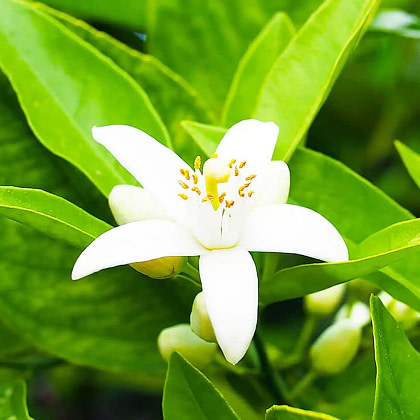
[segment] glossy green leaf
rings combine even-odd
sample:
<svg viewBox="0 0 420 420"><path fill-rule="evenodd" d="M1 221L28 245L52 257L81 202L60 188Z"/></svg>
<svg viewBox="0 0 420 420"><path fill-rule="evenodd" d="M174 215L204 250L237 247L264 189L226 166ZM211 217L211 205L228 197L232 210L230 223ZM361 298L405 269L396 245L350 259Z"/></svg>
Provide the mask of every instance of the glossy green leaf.
<svg viewBox="0 0 420 420"><path fill-rule="evenodd" d="M420 19L417 15L410 14L403 10L393 9L395 10L384 10L379 13L372 22L370 29L371 31L389 33L407 38L416 39L420 39Z"/></svg>
<svg viewBox="0 0 420 420"><path fill-rule="evenodd" d="M52 18L44 14L27 3L15 0L4 0L1 7L2 17L0 24L0 66L9 78L18 95L22 107L33 130L41 142L53 152L71 162L89 177L104 194L108 194L115 184L135 182L132 176L119 165L110 153L92 139L91 130L93 125L128 124L142 129L160 141L168 143L168 136L164 126L144 91L124 72L111 61ZM25 28L25 31L17 31L16 27Z"/></svg>
<svg viewBox="0 0 420 420"><path fill-rule="evenodd" d="M416 184L420 189L420 155L414 151L404 144L396 140L395 145L402 159L407 170Z"/></svg>
<svg viewBox="0 0 420 420"><path fill-rule="evenodd" d="M271 280L264 283L260 286L260 298L262 302L267 303L299 297L303 295L327 288L335 284L369 274L409 256L420 257L420 218L415 220L399 223L374 234L359 245L354 252L356 256L364 256L347 262L337 263L323 263L302 265L282 270L275 275ZM417 278L403 278L398 278L403 288L402 294L398 296L399 300L409 303L420 311L420 285Z"/></svg>
<svg viewBox="0 0 420 420"><path fill-rule="evenodd" d="M170 358L167 376L165 384L163 400L163 415L165 420L173 420L177 419L190 420L204 420L208 419L229 420L237 420L239 419L227 402L220 393L206 377L177 353L173 353Z"/></svg>
<svg viewBox="0 0 420 420"><path fill-rule="evenodd" d="M7 420L31 420L26 404L26 386L24 381L16 381L14 382L10 382L0 383L0 418Z"/></svg>
<svg viewBox="0 0 420 420"><path fill-rule="evenodd" d="M346 59L367 27L377 8L380 0L326 0L308 20L285 50L273 67L261 89L260 98L256 106L254 116L258 119L269 121L275 121L281 128L278 142L274 155L276 159L289 160L327 96Z"/></svg>
<svg viewBox="0 0 420 420"><path fill-rule="evenodd" d="M188 320L195 289L188 288L186 283L176 279L161 281L149 279L127 267L113 269L77 282L71 281L70 275L72 267L80 251L61 241L55 240L6 218L0 217L0 246L0 319L7 327L21 335L33 345L42 350L77 364L86 365L109 371L129 373L138 376L140 383L149 388L163 385L166 368L157 349L156 339L160 331L168 326ZM14 184L47 190L78 203L82 207L95 198L96 211L102 210L107 203L103 196L90 196L88 180L76 178L78 188L72 188L75 172L62 166L62 161L45 150L33 136L25 122L13 93L0 74L0 184Z"/></svg>
<svg viewBox="0 0 420 420"><path fill-rule="evenodd" d="M222 114L222 125L228 127L244 119L251 117L258 99L261 85L278 57L283 51L289 43L295 33L294 26L286 14L277 12L250 45L245 54L240 61L225 102Z"/></svg>
<svg viewBox="0 0 420 420"><path fill-rule="evenodd" d="M96 218L63 198L54 195L41 190L20 188L16 187L0 187L0 214L25 225L36 229L49 236L66 241L79 248L85 247L98 236L112 227L108 224Z"/></svg>
<svg viewBox="0 0 420 420"><path fill-rule="evenodd" d="M386 419L397 420L410 418L415 419L420 417L420 395L418 391L418 378L420 374L420 355L413 347L399 324L391 316L377 296L371 296L371 309L375 346L375 355L377 367L377 377L375 403L373 419L378 420Z"/></svg>
<svg viewBox="0 0 420 420"><path fill-rule="evenodd" d="M119 0L117 8L115 2L111 0L43 0L43 2L55 8L82 18L88 20L108 23L125 26L135 31L139 32L145 27L147 19L147 1Z"/></svg>
<svg viewBox="0 0 420 420"><path fill-rule="evenodd" d="M187 119L208 122L214 120L215 116L205 108L202 98L198 94L188 83L154 57L140 52L125 45L116 39L103 32L99 31L82 21L48 7L39 3L35 7L53 16L80 37L91 44L102 53L110 58L122 69L128 73L147 94L171 134L175 150L187 161L195 158L196 154L191 145L186 142L184 130L180 128L180 121Z"/></svg>
<svg viewBox="0 0 420 420"><path fill-rule="evenodd" d="M309 419L317 420L339 420L327 414L309 411L287 406L274 406L267 410L265 419L268 420L311 420Z"/></svg>
<svg viewBox="0 0 420 420"><path fill-rule="evenodd" d="M227 131L226 129L190 121L183 121L182 126L191 137L208 159L215 151L219 142Z"/></svg>

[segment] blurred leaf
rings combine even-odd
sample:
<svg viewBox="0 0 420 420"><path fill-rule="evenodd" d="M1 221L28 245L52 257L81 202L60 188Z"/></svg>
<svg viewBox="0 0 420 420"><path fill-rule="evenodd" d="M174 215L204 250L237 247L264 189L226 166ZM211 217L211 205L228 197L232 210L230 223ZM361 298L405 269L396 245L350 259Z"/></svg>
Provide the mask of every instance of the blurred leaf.
<svg viewBox="0 0 420 420"><path fill-rule="evenodd" d="M21 351L26 349L31 346L28 342L1 323L0 324L0 357L2 358L12 353ZM0 380L1 383L1 377Z"/></svg>
<svg viewBox="0 0 420 420"><path fill-rule="evenodd" d="M77 364L86 365L109 371L134 374L144 387L155 388L163 384L166 367L157 349L156 339L162 328L188 320L194 292L184 283L175 279L160 281L149 279L127 267L110 270L79 282L70 281L70 273L79 251L64 243L50 238L6 218L0 217L1 238L0 245L0 317L4 324L44 351ZM73 191L67 173L61 171L60 161L40 145L27 126L13 93L0 76L0 184L13 184L44 189L76 201L83 196L87 180L77 179L78 189Z"/></svg>
<svg viewBox="0 0 420 420"><path fill-rule="evenodd" d="M117 7L115 2L111 0L91 0L87 1L83 0L42 0L44 3L68 13L72 14L86 20L109 23L126 26L132 30L138 31L145 27L147 15L147 0L119 0Z"/></svg>
<svg viewBox="0 0 420 420"><path fill-rule="evenodd" d="M420 155L415 152L407 146L400 142L396 140L395 145L401 158L402 159L407 170L416 184L420 189Z"/></svg>
<svg viewBox="0 0 420 420"><path fill-rule="evenodd" d="M96 218L63 198L54 195L41 190L12 187L4 187L0 186L0 214L18 222L38 230L43 233L54 238L63 240L79 248L85 247L94 239L112 227Z"/></svg>
<svg viewBox="0 0 420 420"><path fill-rule="evenodd" d="M227 130L223 128L199 123L190 121L183 121L182 126L192 138L195 142L205 154L206 158L209 158L214 153L216 149L218 144L226 132Z"/></svg>
<svg viewBox="0 0 420 420"><path fill-rule="evenodd" d="M413 255L420 256L420 240L419 236L420 218L410 221L399 223L374 234L369 237L356 248L356 255L364 255L358 259L340 263L324 263L308 264L285 269L275 274L272 279L261 284L260 289L260 300L265 304L298 297L324 289L341 282L360 277L376 271L405 257ZM401 274L398 279L408 291L398 298L405 302L409 301L420 312L420 285L416 284L418 277L405 278Z"/></svg>
<svg viewBox="0 0 420 420"><path fill-rule="evenodd" d="M91 44L101 52L109 57L121 68L125 71L144 89L160 116L172 135L175 150L187 161L195 158L196 154L185 140L185 134L180 125L181 120L190 119L205 122L210 122L216 117L205 108L202 99L194 89L184 80L154 57L140 52L127 46L105 33L99 31L83 22L68 15L38 3L35 7L50 14L83 39Z"/></svg>
<svg viewBox="0 0 420 420"><path fill-rule="evenodd" d="M420 39L420 19L417 15L410 14L402 10L385 10L378 13L378 14L371 23L370 30L375 31L395 34L404 37L415 39Z"/></svg>
<svg viewBox="0 0 420 420"><path fill-rule="evenodd" d="M258 119L269 121L274 121L281 127L279 139L274 154L275 159L289 160L295 149L308 129L316 114L326 98L347 57L357 43L373 16L378 5L379 0L326 0L309 19L290 43L271 70L262 87L259 101L256 105L254 116Z"/></svg>
<svg viewBox="0 0 420 420"><path fill-rule="evenodd" d="M273 406L267 410L265 420L303 420L307 419L329 420L339 420L334 417L323 413L318 413L287 406Z"/></svg>
<svg viewBox="0 0 420 420"><path fill-rule="evenodd" d="M1 7L2 17L0 24L0 42L3 46L0 50L0 65L12 83L30 124L40 141L54 153L70 161L90 178L106 196L115 184L135 183L133 177L119 165L110 153L92 139L91 132L92 125L126 124L138 127L164 143L169 142L166 130L160 119L143 90L125 73L112 62L59 23L26 3L12 0L4 0ZM26 30L16 30L17 26Z"/></svg>
<svg viewBox="0 0 420 420"><path fill-rule="evenodd" d="M286 14L277 12L249 46L246 52L240 61L224 105L222 116L222 125L228 127L244 119L251 117L259 95L261 85L278 57L283 51L289 43L295 33L294 26Z"/></svg>
<svg viewBox="0 0 420 420"><path fill-rule="evenodd" d="M418 378L420 374L420 355L412 346L399 324L391 316L377 296L371 296L371 309L375 346L375 353L377 368L377 384L373 420L391 419L420 418L420 396L418 392Z"/></svg>
<svg viewBox="0 0 420 420"><path fill-rule="evenodd" d="M219 392L205 376L177 353L173 353L170 358L167 376L165 384L163 399L163 415L165 420L176 420L180 419L187 420L211 419L226 420L237 420L239 419L227 402Z"/></svg>
<svg viewBox="0 0 420 420"><path fill-rule="evenodd" d="M0 418L7 420L31 420L26 405L26 387L25 382L20 380L15 382L3 383L0 384Z"/></svg>

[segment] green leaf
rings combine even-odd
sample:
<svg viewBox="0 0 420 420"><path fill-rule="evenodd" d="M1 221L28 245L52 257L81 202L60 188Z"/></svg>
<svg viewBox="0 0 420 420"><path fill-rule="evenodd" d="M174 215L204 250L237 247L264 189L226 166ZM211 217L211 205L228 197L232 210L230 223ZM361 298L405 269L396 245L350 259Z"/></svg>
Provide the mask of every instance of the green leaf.
<svg viewBox="0 0 420 420"><path fill-rule="evenodd" d="M77 364L86 365L114 372L131 373L144 387L153 388L162 386L166 369L157 348L156 339L161 330L175 323L186 322L189 318L193 296L197 291L178 279L159 281L146 278L128 267L112 269L78 282L71 281L70 273L79 251L61 241L54 240L7 218L0 217L0 279L0 318L3 323L39 349ZM71 188L75 171L70 167L63 169L62 161L48 152L33 136L27 125L13 94L0 74L0 184L13 184L44 189L79 203L83 206L94 198L92 206L99 210L107 203L104 197L86 195L88 180L77 177L77 190Z"/></svg>
<svg viewBox="0 0 420 420"><path fill-rule="evenodd" d="M307 419L330 420L339 420L327 414L309 411L287 406L273 406L267 410L265 420L303 420Z"/></svg>
<svg viewBox="0 0 420 420"><path fill-rule="evenodd" d="M168 136L164 126L143 90L125 73L110 60L56 21L23 1L6 0L2 2L2 18L0 22L0 66L9 78L18 96L25 113L33 130L42 143L54 153L68 160L88 176L104 194L108 194L114 185L124 183L135 183L133 177L119 165L110 153L92 139L91 130L93 125L126 124L138 127L164 143L168 143ZM16 27L25 28L25 31L16 31Z"/></svg>
<svg viewBox="0 0 420 420"><path fill-rule="evenodd" d="M238 420L238 417L220 393L206 377L177 353L173 353L170 358L167 376L165 384L163 399L163 415L165 420L185 419L186 420L214 419L223 420Z"/></svg>
<svg viewBox="0 0 420 420"><path fill-rule="evenodd" d="M127 46L109 35L96 29L82 21L39 3L35 7L51 15L84 40L90 43L102 53L110 58L122 69L130 75L147 94L172 136L175 150L187 161L194 159L197 154L185 140L185 134L180 125L180 121L188 119L206 122L211 121L216 117L205 108L202 98L198 94L188 83L154 57L140 52Z"/></svg>
<svg viewBox="0 0 420 420"><path fill-rule="evenodd" d="M258 98L261 85L278 57L283 51L289 43L295 33L294 26L286 14L277 12L250 45L245 54L240 61L225 102L222 114L222 125L228 127L244 119L251 118Z"/></svg>
<svg viewBox="0 0 420 420"><path fill-rule="evenodd" d="M195 142L204 153L207 158L211 156L215 151L218 144L226 132L227 130L223 128L208 125L190 121L183 121L182 126Z"/></svg>
<svg viewBox="0 0 420 420"><path fill-rule="evenodd" d="M395 145L401 158L402 159L407 170L416 184L420 189L420 155L415 152L407 146L400 142L396 140Z"/></svg>
<svg viewBox="0 0 420 420"><path fill-rule="evenodd" d="M1 383L0 386L0 418L7 420L31 420L26 405L26 386L24 381L18 380L20 381Z"/></svg>
<svg viewBox="0 0 420 420"><path fill-rule="evenodd" d="M373 420L380 420L384 419L391 420L396 419L420 418L420 396L418 392L418 378L420 374L420 355L413 347L402 329L385 308L378 297L372 295L371 302L371 310L375 347L375 353L377 368L377 380Z"/></svg>
<svg viewBox="0 0 420 420"><path fill-rule="evenodd" d="M104 23L102 22L125 26L130 29L138 32L145 27L147 18L147 1L119 0L117 8L114 1L110 0L43 0L43 2L51 6L84 19Z"/></svg>
<svg viewBox="0 0 420 420"><path fill-rule="evenodd" d="M413 255L420 256L420 238L418 234L420 226L420 218L391 226L371 236L356 249L356 255L364 254L364 257L340 263L324 263L308 264L285 269L275 274L273 278L260 286L260 300L265 304L298 297L324 289L347 280L357 278L376 271L401 259ZM402 285L409 291L405 291L403 296L397 298L414 305L420 311L420 289L414 282L416 278L405 279Z"/></svg>
<svg viewBox="0 0 420 420"><path fill-rule="evenodd" d="M0 187L0 214L18 222L38 230L43 233L49 236L66 241L79 248L85 247L98 236L111 228L111 226L81 209L75 205L62 198L41 190L12 187Z"/></svg>
<svg viewBox="0 0 420 420"><path fill-rule="evenodd" d="M31 346L28 342L5 326L1 321L0 323L0 357L9 356L9 355L26 349Z"/></svg>
<svg viewBox="0 0 420 420"><path fill-rule="evenodd" d="M395 9L393 10L385 10L380 12L373 21L369 29L376 32L381 32L393 34L407 38L416 39L420 39L420 19L417 15L410 14L402 10Z"/></svg>
<svg viewBox="0 0 420 420"><path fill-rule="evenodd" d="M258 119L269 121L275 121L281 128L279 139L274 155L276 159L289 160L294 150L298 145L327 96L346 59L367 27L379 3L379 0L326 0L309 19L290 43L271 70L262 87L260 98L256 106L254 116Z"/></svg>

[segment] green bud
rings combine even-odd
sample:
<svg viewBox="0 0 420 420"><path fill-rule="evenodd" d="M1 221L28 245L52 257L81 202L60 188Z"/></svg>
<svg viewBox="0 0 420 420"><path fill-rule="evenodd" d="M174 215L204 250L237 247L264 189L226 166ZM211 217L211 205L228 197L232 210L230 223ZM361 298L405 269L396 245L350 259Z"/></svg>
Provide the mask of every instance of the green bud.
<svg viewBox="0 0 420 420"><path fill-rule="evenodd" d="M186 260L186 257L165 257L138 263L134 263L130 264L134 269L147 276L156 279L162 279L171 277L177 274L182 270L183 264Z"/></svg>
<svg viewBox="0 0 420 420"><path fill-rule="evenodd" d="M217 342L215 334L208 314L205 301L203 292L201 292L196 295L193 305L192 310L190 317L190 322L192 331L197 335L204 340L208 342Z"/></svg>
<svg viewBox="0 0 420 420"><path fill-rule="evenodd" d="M349 320L341 320L327 328L318 338L312 346L310 350L310 357L314 370L321 374L328 375L338 374L346 368L357 353L361 339L361 328Z"/></svg>
<svg viewBox="0 0 420 420"><path fill-rule="evenodd" d="M189 325L187 324L179 324L162 330L158 338L158 348L164 360L168 361L172 352L178 352L193 365L200 369L202 369L212 362L217 351L217 345L213 343L209 343L203 340L193 333Z"/></svg>
<svg viewBox="0 0 420 420"><path fill-rule="evenodd" d="M345 284L339 284L324 290L304 296L304 306L307 313L320 317L326 317L333 313L339 304L345 292Z"/></svg>

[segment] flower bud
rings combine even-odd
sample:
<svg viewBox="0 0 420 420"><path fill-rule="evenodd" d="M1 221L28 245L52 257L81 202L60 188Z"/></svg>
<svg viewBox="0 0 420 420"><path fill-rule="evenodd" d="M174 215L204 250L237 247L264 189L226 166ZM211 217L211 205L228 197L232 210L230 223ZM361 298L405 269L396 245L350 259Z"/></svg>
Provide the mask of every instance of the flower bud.
<svg viewBox="0 0 420 420"><path fill-rule="evenodd" d="M348 304L343 305L337 313L333 321L337 322L346 319L353 323L356 326L362 329L365 325L369 323L370 319L370 313L369 309L367 305L361 302L356 302L350 308Z"/></svg>
<svg viewBox="0 0 420 420"><path fill-rule="evenodd" d="M312 346L310 350L310 357L314 370L321 374L328 375L338 374L346 368L357 353L361 339L361 329L352 322L346 319L333 324L324 331L318 338Z"/></svg>
<svg viewBox="0 0 420 420"><path fill-rule="evenodd" d="M208 342L215 342L217 341L207 310L203 292L200 292L195 298L193 305L191 314L190 319L191 328L194 333L198 336L204 340Z"/></svg>
<svg viewBox="0 0 420 420"><path fill-rule="evenodd" d="M154 219L163 219L167 217L166 213L156 201L151 194L142 188L130 185L117 185L112 190L109 196L109 203L113 216L119 225L138 221ZM178 256L176 257L165 257L137 263L130 264L133 268L149 277L157 279L167 278L177 274L181 271L183 263L187 258Z"/></svg>
<svg viewBox="0 0 420 420"><path fill-rule="evenodd" d="M179 324L162 330L158 338L158 345L160 353L164 360L168 361L173 351L179 352L185 359L198 368L202 369L209 364L213 360L217 350L217 345L213 343L209 343L203 340L193 333L189 325L187 324Z"/></svg>
<svg viewBox="0 0 420 420"><path fill-rule="evenodd" d="M327 289L314 293L304 296L304 306L307 312L310 314L321 317L326 317L333 313L337 307L341 300L344 294L345 290L345 284L338 284Z"/></svg>
<svg viewBox="0 0 420 420"><path fill-rule="evenodd" d="M393 298L386 292L382 291L378 295L382 302L394 318L397 321L402 324L404 329L409 329L413 327L418 321L420 317L419 313L407 305Z"/></svg>

